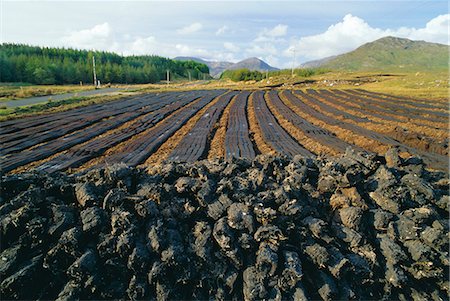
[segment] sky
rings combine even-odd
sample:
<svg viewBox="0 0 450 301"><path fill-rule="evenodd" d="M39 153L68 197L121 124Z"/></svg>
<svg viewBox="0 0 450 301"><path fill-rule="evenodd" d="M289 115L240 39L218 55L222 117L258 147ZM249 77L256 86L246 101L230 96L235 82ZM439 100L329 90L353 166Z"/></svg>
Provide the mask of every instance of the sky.
<svg viewBox="0 0 450 301"><path fill-rule="evenodd" d="M212 1L22 1L0 0L0 42L23 43L31 45L65 47L111 51L125 55L136 55L153 54L172 58L178 56L192 56L210 60L235 62L250 57L257 57L278 68L289 68L308 61L348 52L364 44L385 36L395 36L444 44L449 44L450 18L448 2L440 0L398 0L384 1L366 0L344 1L340 0L328 1Z"/></svg>

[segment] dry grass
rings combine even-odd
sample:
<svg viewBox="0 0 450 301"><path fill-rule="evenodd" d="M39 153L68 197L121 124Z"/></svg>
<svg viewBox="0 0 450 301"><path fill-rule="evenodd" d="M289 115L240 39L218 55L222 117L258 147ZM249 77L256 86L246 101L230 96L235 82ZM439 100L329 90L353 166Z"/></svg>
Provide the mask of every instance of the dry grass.
<svg viewBox="0 0 450 301"><path fill-rule="evenodd" d="M230 102L225 109L220 119L217 129L213 138L211 141L210 148L208 154L208 159L218 158L216 157L225 158L225 139L228 122L230 110L232 106L235 103L237 96L236 94Z"/></svg>
<svg viewBox="0 0 450 301"><path fill-rule="evenodd" d="M252 137L256 144L256 146L260 153L265 154L275 155L276 151L267 143L265 141L262 136L261 131L261 129L258 123L254 110L253 97L253 93L249 96L248 100L247 113L249 125L250 137Z"/></svg>
<svg viewBox="0 0 450 301"><path fill-rule="evenodd" d="M90 85L81 86L79 85L31 85L23 84L17 83L19 84L4 85L0 85L0 101L6 101L31 97L54 95L68 93L78 92L83 91L94 90L94 87Z"/></svg>
<svg viewBox="0 0 450 301"><path fill-rule="evenodd" d="M208 109L217 103L223 94L214 99L199 111L192 117L188 120L186 124L177 131L165 142L159 147L157 151L150 156L142 165L144 167L148 167L155 164L159 164L168 158L174 149L189 132L193 129L195 125L198 121L205 113Z"/></svg>
<svg viewBox="0 0 450 301"><path fill-rule="evenodd" d="M334 149L320 143L320 142L316 141L305 135L305 134L301 129L297 127L288 120L282 116L277 109L272 103L268 94L265 94L266 103L274 116L280 125L294 138L304 147L313 153L317 155L330 155L334 156L340 153Z"/></svg>

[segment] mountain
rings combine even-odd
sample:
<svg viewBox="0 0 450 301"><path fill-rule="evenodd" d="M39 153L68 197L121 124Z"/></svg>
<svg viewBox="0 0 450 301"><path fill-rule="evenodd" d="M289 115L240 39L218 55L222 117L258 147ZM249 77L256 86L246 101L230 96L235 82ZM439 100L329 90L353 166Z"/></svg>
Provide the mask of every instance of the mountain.
<svg viewBox="0 0 450 301"><path fill-rule="evenodd" d="M321 59L309 61L300 65L300 68L316 68L320 67L330 61L337 57L338 56L331 56L329 57L328 57Z"/></svg>
<svg viewBox="0 0 450 301"><path fill-rule="evenodd" d="M175 57L174 60L183 61L187 61L191 60L197 62L205 64L209 67L210 73L211 76L216 77L220 76L221 73L229 67L233 65L233 63L232 62L220 61L209 61L194 57L185 57L179 56L181 57Z"/></svg>
<svg viewBox="0 0 450 301"><path fill-rule="evenodd" d="M368 71L399 71L406 70L410 71L431 70L448 70L449 52L450 46L422 41L413 41L408 39L393 37L385 37L365 44L350 52L332 57L305 63L301 67L320 67L335 70Z"/></svg>
<svg viewBox="0 0 450 301"><path fill-rule="evenodd" d="M259 71L264 71L269 70L267 71L280 70L276 68L269 65L265 62L255 57L251 57L253 58L248 58L239 62L234 64L227 68L227 70L248 69L252 71L256 70Z"/></svg>
<svg viewBox="0 0 450 301"><path fill-rule="evenodd" d="M249 58L236 63L233 63L225 61L209 61L194 57L185 57L179 56L181 57L175 57L174 60L187 61L191 60L197 62L205 64L209 67L210 75L216 78L220 76L223 71L227 70L248 69L252 71L254 70L263 71L270 70L268 71L276 70L280 70L276 68L269 65L265 62L255 57Z"/></svg>

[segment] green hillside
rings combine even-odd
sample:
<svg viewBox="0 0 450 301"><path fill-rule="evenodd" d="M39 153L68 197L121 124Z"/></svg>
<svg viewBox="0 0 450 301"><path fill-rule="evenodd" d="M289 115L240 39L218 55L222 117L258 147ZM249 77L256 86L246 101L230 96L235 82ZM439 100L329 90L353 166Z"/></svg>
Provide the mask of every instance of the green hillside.
<svg viewBox="0 0 450 301"><path fill-rule="evenodd" d="M407 39L392 37L385 37L370 43L365 44L353 51L332 58L314 62L321 67L336 70L364 71L444 71L449 69L449 46L445 45L420 41L414 41Z"/></svg>
<svg viewBox="0 0 450 301"><path fill-rule="evenodd" d="M153 83L166 79L166 71L170 70L171 80L179 78L188 78L190 73L192 79L203 79L203 75L210 73L206 64L192 61L177 61L157 56L122 56L109 52L92 51L60 48L41 47L13 44L0 44L0 82L23 82L37 84L78 84L79 82L92 83L92 57L95 56L97 78L103 83L125 83L130 84Z"/></svg>

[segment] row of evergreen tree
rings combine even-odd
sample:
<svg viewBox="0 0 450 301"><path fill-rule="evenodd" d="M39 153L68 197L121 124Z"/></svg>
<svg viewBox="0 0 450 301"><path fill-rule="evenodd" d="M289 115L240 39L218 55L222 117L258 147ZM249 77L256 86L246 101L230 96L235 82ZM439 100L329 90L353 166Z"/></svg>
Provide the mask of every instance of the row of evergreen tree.
<svg viewBox="0 0 450 301"><path fill-rule="evenodd" d="M6 44L0 44L0 82L23 82L37 84L64 84L93 83L92 57L95 56L97 78L103 83L126 83L130 84L147 83L155 83L166 78L166 71L170 70L172 78L186 78L190 75L192 79L203 79L205 74L210 74L207 65L192 61L177 61L157 56L121 56L114 53L99 51L93 51L59 48L40 47L17 44Z"/></svg>

